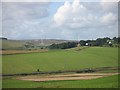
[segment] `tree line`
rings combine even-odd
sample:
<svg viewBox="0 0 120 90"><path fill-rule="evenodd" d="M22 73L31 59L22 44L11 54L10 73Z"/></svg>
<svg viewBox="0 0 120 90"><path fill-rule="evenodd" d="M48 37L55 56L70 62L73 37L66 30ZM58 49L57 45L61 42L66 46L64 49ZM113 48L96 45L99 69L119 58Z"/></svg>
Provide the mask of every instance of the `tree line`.
<svg viewBox="0 0 120 90"><path fill-rule="evenodd" d="M89 46L113 46L118 47L120 43L120 37L113 37L112 39L108 37L104 37L106 38L98 38L95 40L81 40L79 43L82 45L80 46L85 46L85 45L87 42Z"/></svg>
<svg viewBox="0 0 120 90"><path fill-rule="evenodd" d="M76 42L63 42L65 43L55 44L55 43L49 46L50 49L64 49L76 47L78 43Z"/></svg>
<svg viewBox="0 0 120 90"><path fill-rule="evenodd" d="M78 44L81 46L105 46L116 47L120 47L120 37L113 37L112 39L108 37L104 37L106 38L98 38L95 40L81 40L78 42L66 42L58 44L55 44L55 43L49 46L50 49L63 49L72 48L78 46Z"/></svg>

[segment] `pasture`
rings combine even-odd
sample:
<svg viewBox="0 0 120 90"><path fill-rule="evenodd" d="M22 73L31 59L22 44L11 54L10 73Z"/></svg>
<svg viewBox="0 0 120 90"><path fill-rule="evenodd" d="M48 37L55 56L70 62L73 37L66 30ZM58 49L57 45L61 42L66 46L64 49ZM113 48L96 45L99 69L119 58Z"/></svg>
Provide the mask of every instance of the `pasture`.
<svg viewBox="0 0 120 90"><path fill-rule="evenodd" d="M41 49L38 49L40 50L0 50L0 54L5 55L20 54L31 53L41 52L44 52L49 51L44 49L45 50Z"/></svg>
<svg viewBox="0 0 120 90"><path fill-rule="evenodd" d="M115 76L110 76L96 79L86 80L80 80L64 81L51 81L43 82L39 82L25 81L19 80L8 78L3 80L3 88L117 88L118 86L118 75L113 75Z"/></svg>
<svg viewBox="0 0 120 90"><path fill-rule="evenodd" d="M26 50L25 45L29 43L30 45L30 43L35 47L32 49L39 49L41 45L41 39L31 40L1 40L0 38L0 49L7 50L22 50L20 49L25 50L25 48ZM45 47L46 46L48 46L54 43L61 43L69 41L70 40L62 40L48 39L43 39Z"/></svg>
<svg viewBox="0 0 120 90"><path fill-rule="evenodd" d="M75 48L62 50L49 50L45 52L28 53L24 54L20 54L4 55L2 57L2 69L3 74L9 74L28 73L37 72L37 68L38 69L43 72L48 71L70 70L78 70L88 68L110 67L118 67L118 48L102 47L79 47ZM113 75L111 76L107 76L99 78L87 80L63 80L50 81L38 82L26 80L16 79L19 78L20 78L20 76L4 77L2 82L3 88L102 88L117 88L118 86L118 75ZM98 72L101 73L106 73L106 74L111 72L113 73L118 71L116 70L109 70L111 71ZM41 77L41 75L37 75L39 76L32 76L34 77ZM63 74L63 75L67 74L68 76L68 73ZM27 76L30 77L32 77L31 76ZM49 78L49 73L48 76Z"/></svg>
<svg viewBox="0 0 120 90"><path fill-rule="evenodd" d="M3 70L3 74L8 74L23 73L27 73L36 72L38 68L41 71L49 71L66 70L78 70L86 68L90 68L105 67L117 67L118 65L118 50L117 48L101 47L92 47L84 49L78 51L79 47L76 51L76 47L75 49L63 50L53 50L45 52L33 53L23 54L7 55L3 55L2 59Z"/></svg>

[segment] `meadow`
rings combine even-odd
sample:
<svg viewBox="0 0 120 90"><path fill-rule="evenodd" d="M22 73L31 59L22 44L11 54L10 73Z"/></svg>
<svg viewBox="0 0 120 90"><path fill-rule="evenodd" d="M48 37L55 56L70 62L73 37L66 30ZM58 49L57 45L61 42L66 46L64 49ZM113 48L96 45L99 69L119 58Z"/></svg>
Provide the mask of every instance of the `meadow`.
<svg viewBox="0 0 120 90"><path fill-rule="evenodd" d="M19 80L8 78L3 80L3 88L118 88L118 75L114 75L114 76L105 77L96 79L86 80L81 80L65 81L51 81L43 82L39 82L25 81Z"/></svg>
<svg viewBox="0 0 120 90"><path fill-rule="evenodd" d="M76 48L60 50L49 50L45 52L30 53L22 54L3 55L2 58L2 69L3 74L11 74L24 73L28 73L37 72L37 69L44 72L45 71L50 71L69 70L78 70L88 68L110 67L117 67L118 65L118 48L104 47L78 47ZM2 84L3 88L102 88L117 88L118 86L118 75L112 75L114 76L109 76L95 79L85 80L66 80L58 81L60 80L54 81L36 82L33 81L19 80L15 78L20 76L4 77L3 78ZM114 72L116 70L111 70L110 72ZM105 73L107 73L110 71L105 71Z"/></svg>
<svg viewBox="0 0 120 90"><path fill-rule="evenodd" d="M38 68L41 71L49 71L66 70L78 70L86 68L106 67L117 67L118 65L118 50L117 48L103 47L91 47L79 50L81 49L80 48L76 49L60 50L52 50L45 52L34 53L24 54L7 55L3 55L2 59L2 63L3 67L2 66L3 72L2 70L3 74L10 74L21 73L25 73L36 72Z"/></svg>

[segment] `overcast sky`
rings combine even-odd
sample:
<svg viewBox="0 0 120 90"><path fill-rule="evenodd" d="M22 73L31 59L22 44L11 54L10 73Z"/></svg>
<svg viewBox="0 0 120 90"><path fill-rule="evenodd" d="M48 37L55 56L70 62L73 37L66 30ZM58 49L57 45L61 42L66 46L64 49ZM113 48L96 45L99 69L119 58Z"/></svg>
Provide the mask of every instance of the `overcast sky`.
<svg viewBox="0 0 120 90"><path fill-rule="evenodd" d="M96 1L98 2L83 2L83 0L71 0L59 2L53 2L55 1L49 2L33 2L32 3L33 0L30 0L32 2L30 2L26 2L29 0L24 0L21 1L23 2L17 2L21 0L12 0L14 2L10 2L11 0L4 0L4 2L2 2L2 33L0 33L0 36L6 37L10 39L38 39L42 38L51 39L65 39L72 40L77 39L75 40L90 39L94 39L102 37L113 37L118 36L118 6L117 0L114 2L106 2L107 0L99 0L93 0ZM109 1L114 1L112 0L108 0ZM35 1L37 1L38 0L34 0Z"/></svg>

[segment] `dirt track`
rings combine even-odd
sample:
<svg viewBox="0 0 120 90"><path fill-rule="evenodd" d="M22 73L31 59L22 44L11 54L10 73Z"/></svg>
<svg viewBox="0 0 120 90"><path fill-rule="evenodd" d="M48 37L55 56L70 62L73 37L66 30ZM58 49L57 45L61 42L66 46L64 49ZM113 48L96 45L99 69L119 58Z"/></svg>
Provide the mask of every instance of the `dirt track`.
<svg viewBox="0 0 120 90"><path fill-rule="evenodd" d="M56 75L42 76L26 76L17 78L17 79L22 80L35 81L48 81L61 80L83 80L94 79L104 77L113 75L117 75L119 73L88 73L84 74L74 74L60 75Z"/></svg>

